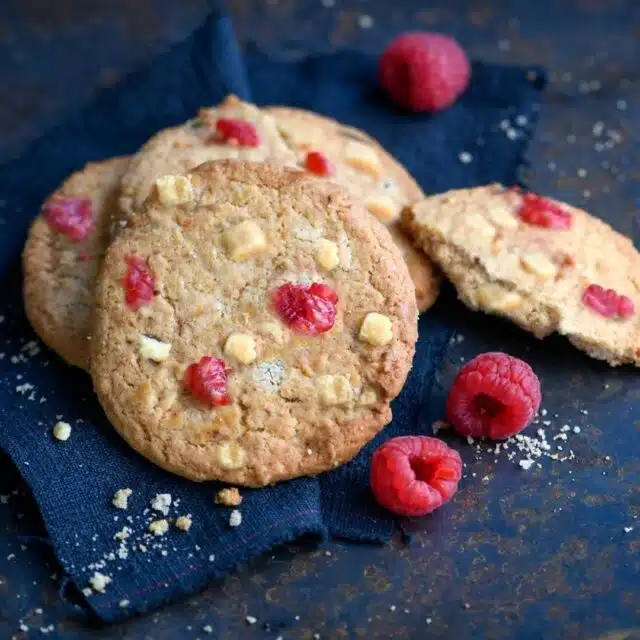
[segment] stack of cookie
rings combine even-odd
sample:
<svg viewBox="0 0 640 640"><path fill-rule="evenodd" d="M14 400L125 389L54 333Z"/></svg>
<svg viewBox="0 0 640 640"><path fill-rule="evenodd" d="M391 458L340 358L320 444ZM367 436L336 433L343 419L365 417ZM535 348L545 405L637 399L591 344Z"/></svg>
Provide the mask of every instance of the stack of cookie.
<svg viewBox="0 0 640 640"><path fill-rule="evenodd" d="M113 425L132 447L160 466L194 480L219 479L247 486L262 486L284 479L326 471L350 459L391 420L390 404L402 388L411 366L417 334L417 312L426 310L438 297L440 268L471 307L506 316L540 336L559 330L590 354L616 364L640 361L639 324L635 308L640 302L640 262L631 242L589 215L562 204L494 186L426 198L407 171L366 134L317 115L288 108L259 108L231 97L215 108L203 109L195 119L157 134L133 156L91 164L69 178L44 204L31 229L24 254L25 303L29 319L43 340L70 363L91 371L97 395Z"/></svg>

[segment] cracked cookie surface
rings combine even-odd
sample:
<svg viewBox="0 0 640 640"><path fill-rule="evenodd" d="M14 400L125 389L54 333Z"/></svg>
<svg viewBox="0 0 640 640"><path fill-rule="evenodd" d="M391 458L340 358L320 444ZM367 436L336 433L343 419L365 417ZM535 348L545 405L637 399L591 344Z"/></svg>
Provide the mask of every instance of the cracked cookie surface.
<svg viewBox="0 0 640 640"><path fill-rule="evenodd" d="M31 226L23 255L24 275L24 299L26 311L31 324L43 341L69 363L88 370L90 325L94 285L105 248L108 244L111 215L116 210L120 179L127 166L128 158L114 158L102 162L90 163L67 179L44 204L40 213Z"/></svg>
<svg viewBox="0 0 640 640"><path fill-rule="evenodd" d="M405 168L376 141L364 132L315 113L287 107L269 107L264 110L275 118L278 128L284 139L296 155L298 166L313 173L314 164L308 161L309 154L323 157L330 168L319 176L335 183L350 191L375 216L386 225L403 254L415 287L417 303L420 311L428 309L438 297L441 276L424 253L414 247L398 224L402 207L425 197L421 189Z"/></svg>
<svg viewBox="0 0 640 640"><path fill-rule="evenodd" d="M391 420L390 402L401 390L411 365L417 333L417 309L407 266L388 232L340 187L313 179L306 173L265 164L220 161L205 164L186 174L161 176L141 213L119 234L107 252L96 294L96 323L92 345L92 373L97 393L113 425L134 448L160 466L194 480L216 479L247 486L262 486L285 479L322 472L348 461ZM140 285L141 298L130 297L122 283Z"/></svg>
<svg viewBox="0 0 640 640"><path fill-rule="evenodd" d="M575 207L560 202L496 185L458 190L428 198L405 209L402 220L405 229L440 267L455 286L460 297L469 307L508 318L540 338L557 331L592 357L605 360L611 365L640 364L640 255L630 239L617 232L601 220Z"/></svg>

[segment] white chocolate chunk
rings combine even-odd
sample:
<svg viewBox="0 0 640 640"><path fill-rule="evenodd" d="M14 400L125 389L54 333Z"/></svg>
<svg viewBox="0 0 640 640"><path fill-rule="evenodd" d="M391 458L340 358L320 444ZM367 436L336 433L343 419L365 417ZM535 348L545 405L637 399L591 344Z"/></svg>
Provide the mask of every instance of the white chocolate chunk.
<svg viewBox="0 0 640 640"><path fill-rule="evenodd" d="M192 185L188 176L182 175L174 175L170 174L159 177L155 182L160 202L164 205L171 205L186 204L192 202L194 198L194 191Z"/></svg>
<svg viewBox="0 0 640 640"><path fill-rule="evenodd" d="M340 262L338 245L334 242L322 238L317 244L316 251L316 259L319 265L325 269L330 271L339 265Z"/></svg>
<svg viewBox="0 0 640 640"><path fill-rule="evenodd" d="M359 399L359 404L363 406L370 406L376 403L378 398L376 392L372 390L367 390L362 393Z"/></svg>
<svg viewBox="0 0 640 640"><path fill-rule="evenodd" d="M400 215L400 208L392 198L385 194L378 194L368 199L365 204L369 212L378 218L383 224L389 224L396 221Z"/></svg>
<svg viewBox="0 0 640 640"><path fill-rule="evenodd" d="M476 294L476 298L480 306L490 310L505 311L516 308L521 304L522 300L520 295L512 291L507 290L499 285L493 284L486 284L478 289Z"/></svg>
<svg viewBox="0 0 640 640"><path fill-rule="evenodd" d="M519 224L517 219L513 212L513 208L507 203L502 202L499 204L492 204L488 211L488 217L493 223L503 228L509 229L513 229L517 228Z"/></svg>
<svg viewBox="0 0 640 640"><path fill-rule="evenodd" d="M353 391L348 379L342 375L322 375L317 378L315 382L319 397L321 402L326 405L338 405L347 403L351 401L353 397Z"/></svg>
<svg viewBox="0 0 640 640"><path fill-rule="evenodd" d="M389 344L393 338L393 327L391 319L384 315L374 312L370 312L365 318L360 329L359 336L360 340L375 346L383 346Z"/></svg>
<svg viewBox="0 0 640 640"><path fill-rule="evenodd" d="M226 469L236 469L244 466L246 457L246 451L235 441L225 441L219 443L217 447L217 458L220 465Z"/></svg>
<svg viewBox="0 0 640 640"><path fill-rule="evenodd" d="M368 145L352 140L347 143L345 150L345 161L357 170L368 174L377 180L381 174L381 169L379 157L374 148Z"/></svg>
<svg viewBox="0 0 640 640"><path fill-rule="evenodd" d="M244 260L260 252L266 248L266 239L258 223L248 220L226 230L223 235L224 242L231 258L234 260Z"/></svg>
<svg viewBox="0 0 640 640"><path fill-rule="evenodd" d="M525 270L535 275L545 278L550 278L555 276L557 272L557 267L549 258L542 253L536 252L530 252L522 255L520 259Z"/></svg>
<svg viewBox="0 0 640 640"><path fill-rule="evenodd" d="M233 333L228 338L225 344L224 351L227 356L234 358L243 364L249 364L256 360L257 354L255 340L251 334L241 333Z"/></svg>
<svg viewBox="0 0 640 640"><path fill-rule="evenodd" d="M142 358L154 361L155 362L163 362L169 357L172 345L155 339L145 335L139 335L139 353Z"/></svg>

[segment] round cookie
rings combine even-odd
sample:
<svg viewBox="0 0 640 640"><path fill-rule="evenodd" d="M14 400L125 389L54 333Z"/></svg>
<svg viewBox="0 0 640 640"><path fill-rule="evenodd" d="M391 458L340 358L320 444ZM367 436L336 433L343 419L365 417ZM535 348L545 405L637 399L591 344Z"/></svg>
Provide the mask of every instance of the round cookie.
<svg viewBox="0 0 640 640"><path fill-rule="evenodd" d="M352 458L391 418L390 401L400 392L412 363L417 332L417 308L406 264L386 229L339 187L312 179L306 173L266 164L220 161L202 165L189 174L162 176L140 215L114 241L107 253L96 291L96 320L92 343L92 373L97 394L112 423L131 446L163 468L198 481L214 479L256 487L333 468Z"/></svg>
<svg viewBox="0 0 640 640"><path fill-rule="evenodd" d="M111 215L116 208L120 181L128 162L128 158L115 158L87 164L84 168L70 176L44 204L40 213L31 226L23 255L25 309L30 322L43 341L69 363L88 370L90 323L94 285L104 251L108 243Z"/></svg>
<svg viewBox="0 0 640 640"><path fill-rule="evenodd" d="M415 248L398 224L402 207L425 198L421 189L405 168L375 140L360 130L311 112L285 107L271 107L266 109L275 119L280 132L296 155L299 167L306 168L306 157L308 152L320 152L332 163L335 172L327 178L347 189L364 203L365 207L388 227L396 243L400 247L414 282L418 309L423 312L434 303L439 293L441 276L439 272L423 252Z"/></svg>
<svg viewBox="0 0 640 640"><path fill-rule="evenodd" d="M197 118L180 125L160 131L146 142L140 150L133 156L128 169L122 181L122 191L120 199L120 207L125 220L141 208L151 189L156 178L163 175L188 171L205 162L221 159L235 159L256 162L269 162L295 166L295 157L284 141L275 124L273 117L254 105L240 100L234 95L227 97L218 107L201 109ZM253 130L253 136L243 136L242 130L233 138L233 132L221 132L216 129L220 121L239 121Z"/></svg>

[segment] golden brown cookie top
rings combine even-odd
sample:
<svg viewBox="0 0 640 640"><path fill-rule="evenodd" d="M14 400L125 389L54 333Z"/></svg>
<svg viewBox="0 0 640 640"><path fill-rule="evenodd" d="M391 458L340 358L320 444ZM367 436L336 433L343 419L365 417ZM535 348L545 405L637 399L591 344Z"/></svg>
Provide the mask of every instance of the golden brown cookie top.
<svg viewBox="0 0 640 640"><path fill-rule="evenodd" d="M139 209L149 194L155 180L162 175L188 171L205 162L221 159L235 159L256 162L273 162L279 164L293 164L295 159L280 134L271 115L254 105L240 100L234 96L229 96L219 106L201 109L197 117L183 124L160 131L146 142L144 146L135 154L123 179L120 205L124 218L128 217Z"/></svg>
<svg viewBox="0 0 640 640"><path fill-rule="evenodd" d="M94 282L108 241L110 218L116 208L120 179L128 163L128 158L115 158L101 162L90 163L67 179L45 202L40 213L32 224L24 252L24 295L26 311L31 323L44 342L71 364L88 370L90 320Z"/></svg>
<svg viewBox="0 0 640 640"><path fill-rule="evenodd" d="M405 228L452 280L463 300L472 307L508 317L541 338L557 330L591 356L606 360L611 364L640 363L640 256L630 240L599 219L573 206L538 196L504 188L500 184L485 187L457 190L429 198L408 208L403 215Z"/></svg>
<svg viewBox="0 0 640 640"><path fill-rule="evenodd" d="M92 370L97 393L112 422L132 446L164 468L197 480L218 479L243 485L260 486L288 478L321 472L347 461L390 420L389 402L399 393L410 369L417 332L415 296L406 266L388 232L341 189L300 172L263 164L223 161L204 164L190 173L160 177L143 211L114 242L107 254L97 291Z"/></svg>
<svg viewBox="0 0 640 640"><path fill-rule="evenodd" d="M287 107L270 107L265 110L275 118L278 129L296 156L298 166L319 177L328 179L348 190L374 215L389 228L404 257L415 285L418 308L422 312L433 304L439 292L440 275L424 254L413 247L397 223L402 209L406 205L424 198L423 192L407 170L375 140L362 131L314 113ZM309 160L309 154L318 155L326 160L330 169L326 175L314 173L314 159Z"/></svg>

